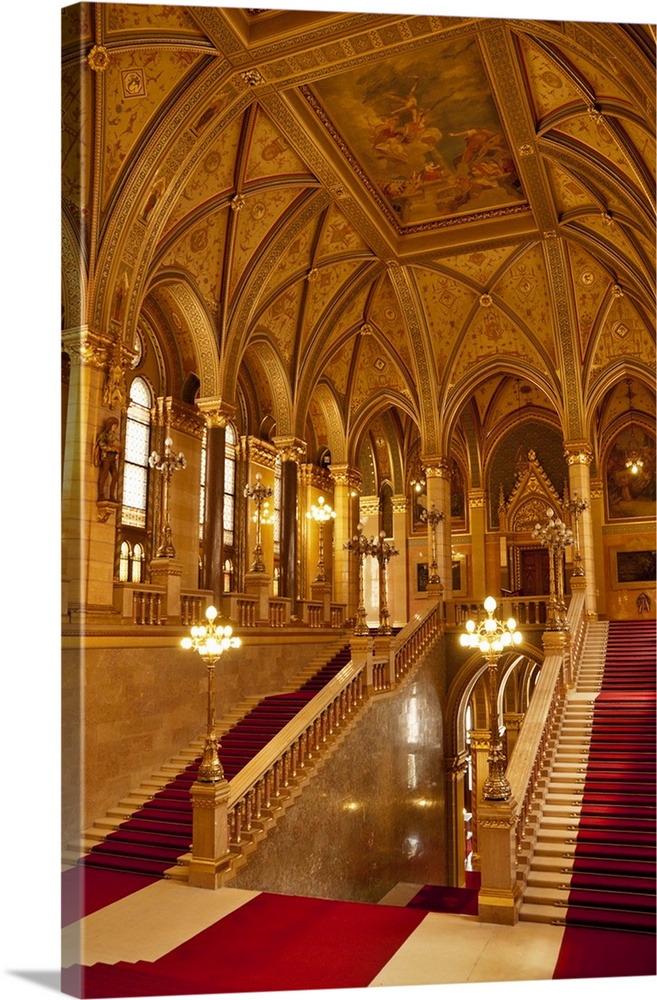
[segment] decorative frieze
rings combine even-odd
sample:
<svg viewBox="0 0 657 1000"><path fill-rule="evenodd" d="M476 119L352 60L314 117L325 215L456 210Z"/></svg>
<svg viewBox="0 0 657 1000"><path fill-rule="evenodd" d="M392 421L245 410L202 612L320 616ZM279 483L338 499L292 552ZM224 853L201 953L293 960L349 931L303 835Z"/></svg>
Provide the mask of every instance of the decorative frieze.
<svg viewBox="0 0 657 1000"><path fill-rule="evenodd" d="M205 419L196 407L182 402L171 397L161 397L157 399L156 412L156 418L159 425L172 430L177 430L201 440L205 426Z"/></svg>

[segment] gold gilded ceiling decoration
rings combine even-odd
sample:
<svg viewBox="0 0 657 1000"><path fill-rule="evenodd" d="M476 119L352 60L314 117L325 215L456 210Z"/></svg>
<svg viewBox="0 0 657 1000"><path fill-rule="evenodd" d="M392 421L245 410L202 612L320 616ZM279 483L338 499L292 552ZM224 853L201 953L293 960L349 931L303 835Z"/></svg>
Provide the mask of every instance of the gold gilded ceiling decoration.
<svg viewBox="0 0 657 1000"><path fill-rule="evenodd" d="M565 440L593 439L605 393L629 375L646 390L639 397L647 407L655 382L655 39L651 26L408 14L345 13L112 3L66 7L62 13L62 171L64 328L118 329L128 346L143 321L162 347L174 397L192 373L200 382L199 399L220 398L246 421L252 411L279 419L278 433L312 437L354 466L370 422L382 415L378 430L413 423L424 455L449 455L452 438L468 442L472 477L486 454L475 455L485 413L502 417L518 377L533 389L525 401L536 418L560 426Z"/></svg>

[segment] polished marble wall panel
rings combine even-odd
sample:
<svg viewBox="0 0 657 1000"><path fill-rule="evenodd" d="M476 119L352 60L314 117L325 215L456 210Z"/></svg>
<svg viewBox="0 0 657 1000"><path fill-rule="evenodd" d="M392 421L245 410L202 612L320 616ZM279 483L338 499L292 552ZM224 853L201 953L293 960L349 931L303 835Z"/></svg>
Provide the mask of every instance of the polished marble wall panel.
<svg viewBox="0 0 657 1000"><path fill-rule="evenodd" d="M440 701L444 668L441 653L429 654L396 691L373 699L275 828L268 835L230 885L239 888L366 902L377 902L398 882L445 884L445 803L442 711Z"/></svg>

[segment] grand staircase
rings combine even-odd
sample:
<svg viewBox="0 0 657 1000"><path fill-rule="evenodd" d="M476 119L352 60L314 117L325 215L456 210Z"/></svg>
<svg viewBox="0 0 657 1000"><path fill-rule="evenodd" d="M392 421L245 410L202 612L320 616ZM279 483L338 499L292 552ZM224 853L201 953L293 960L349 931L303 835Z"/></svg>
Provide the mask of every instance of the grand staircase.
<svg viewBox="0 0 657 1000"><path fill-rule="evenodd" d="M575 690L568 693L525 892L520 919L586 927L655 933L655 650L656 642L655 621L590 623Z"/></svg>
<svg viewBox="0 0 657 1000"><path fill-rule="evenodd" d="M204 740L199 739L128 796L84 834L81 848L85 853L74 861L80 867L158 877L185 877L186 869L178 864L178 859L189 851L192 837L192 814L190 787L196 779ZM291 690L244 702L217 724L221 745L220 758L228 782L350 661L350 644L342 640L329 658L316 660L299 675ZM273 808L267 811L253 832L235 850L235 869L243 863L248 853L300 792L301 780L291 782ZM326 750L337 744L342 734L334 733ZM314 759L313 766L305 769L306 779L320 762Z"/></svg>

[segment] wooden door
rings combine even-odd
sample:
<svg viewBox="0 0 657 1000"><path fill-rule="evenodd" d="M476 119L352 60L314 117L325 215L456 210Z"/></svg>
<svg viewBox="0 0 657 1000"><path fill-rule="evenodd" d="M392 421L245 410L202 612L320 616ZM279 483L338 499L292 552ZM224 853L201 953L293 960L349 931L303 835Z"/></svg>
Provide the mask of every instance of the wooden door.
<svg viewBox="0 0 657 1000"><path fill-rule="evenodd" d="M524 596L549 595L549 554L546 548L528 548L520 550L520 591Z"/></svg>

